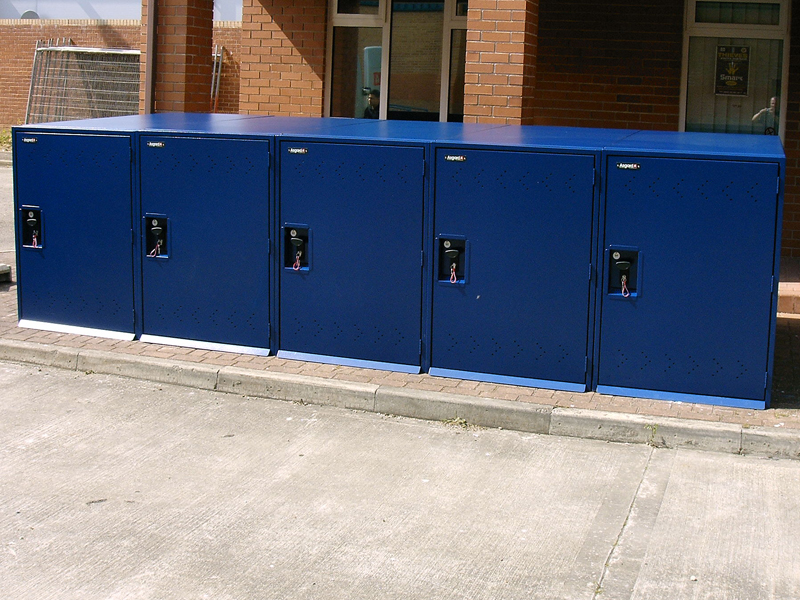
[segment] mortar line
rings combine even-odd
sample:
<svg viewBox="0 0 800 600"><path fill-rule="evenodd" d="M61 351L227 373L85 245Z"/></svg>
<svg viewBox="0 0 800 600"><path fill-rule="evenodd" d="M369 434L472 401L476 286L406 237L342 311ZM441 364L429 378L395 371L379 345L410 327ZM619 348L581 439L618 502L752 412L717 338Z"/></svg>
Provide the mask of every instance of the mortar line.
<svg viewBox="0 0 800 600"><path fill-rule="evenodd" d="M604 567L593 594L592 600L597 600L599 596L603 593L603 584L608 573L609 569L609 565L627 528L631 514L638 498L642 486L649 469L656 448L650 445L650 450L640 481L637 486L620 531L613 544L604 563Z"/></svg>

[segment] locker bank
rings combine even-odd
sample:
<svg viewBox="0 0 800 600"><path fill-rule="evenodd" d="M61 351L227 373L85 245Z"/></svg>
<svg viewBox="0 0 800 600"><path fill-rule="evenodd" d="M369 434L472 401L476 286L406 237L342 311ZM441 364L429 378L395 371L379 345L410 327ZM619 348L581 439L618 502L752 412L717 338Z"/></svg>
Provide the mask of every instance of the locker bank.
<svg viewBox="0 0 800 600"><path fill-rule="evenodd" d="M775 136L694 134L669 132L639 132L606 149L606 183L603 222L603 248L597 365L597 390L604 393L760 408L770 406L780 244L780 230L785 159L779 139Z"/></svg>
<svg viewBox="0 0 800 600"><path fill-rule="evenodd" d="M777 137L518 126L217 115L157 114L13 128L20 325L61 331L300 359L531 386L763 408L770 402L785 157Z"/></svg>
<svg viewBox="0 0 800 600"><path fill-rule="evenodd" d="M274 140L276 132L313 132L319 135L348 124L340 120L251 117L192 132L142 132L138 138L141 192L142 252L142 341L264 355L269 355L273 337L272 325L274 273L272 257L276 252L273 190L271 168Z"/></svg>
<svg viewBox="0 0 800 600"><path fill-rule="evenodd" d="M210 134L239 130L237 125L253 119L236 115L170 114L109 118L20 127L14 129L15 175L20 325L58 331L130 339L141 335L143 326L140 251L147 246L141 239L140 216L140 181L136 147L140 131L155 131Z"/></svg>
<svg viewBox="0 0 800 600"><path fill-rule="evenodd" d="M428 262L425 257L431 255L426 234L429 220L428 185L429 141L443 135L462 135L465 127L455 124L382 121L356 121L354 126L339 130L340 138L323 141L288 135L278 137L280 162L278 180L281 231L280 324L280 349L277 356L416 373L425 369L429 307ZM467 131L480 131L491 126L472 126Z"/></svg>

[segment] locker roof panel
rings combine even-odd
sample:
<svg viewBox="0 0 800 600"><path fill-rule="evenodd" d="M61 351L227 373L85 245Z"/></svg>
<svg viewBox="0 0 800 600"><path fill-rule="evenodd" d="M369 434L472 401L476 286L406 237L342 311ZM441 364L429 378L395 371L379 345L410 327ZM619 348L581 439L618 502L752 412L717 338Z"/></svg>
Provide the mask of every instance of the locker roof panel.
<svg viewBox="0 0 800 600"><path fill-rule="evenodd" d="M440 139L436 142L450 144L456 142L488 146L540 149L598 151L609 145L634 134L635 130L607 129L572 127L504 125L500 127L476 132L465 139Z"/></svg>
<svg viewBox="0 0 800 600"><path fill-rule="evenodd" d="M470 124L415 121L353 119L347 119L353 125L340 132L350 138L377 142L384 141L414 143L428 143L440 140L452 140L467 141L480 132L501 127L499 124Z"/></svg>
<svg viewBox="0 0 800 600"><path fill-rule="evenodd" d="M688 158L694 157L703 158L731 158L756 160L779 161L785 160L785 155L780 139L776 136L744 134L685 132L652 131L639 131L610 145L605 149L612 154L621 154L673 155Z"/></svg>
<svg viewBox="0 0 800 600"><path fill-rule="evenodd" d="M16 129L33 130L66 131L87 132L131 133L139 131L161 131L199 133L215 133L226 132L234 128L233 124L237 122L257 118L263 119L267 117L254 117L246 115L229 114L182 113L159 113L146 115L134 115L33 124L20 126Z"/></svg>

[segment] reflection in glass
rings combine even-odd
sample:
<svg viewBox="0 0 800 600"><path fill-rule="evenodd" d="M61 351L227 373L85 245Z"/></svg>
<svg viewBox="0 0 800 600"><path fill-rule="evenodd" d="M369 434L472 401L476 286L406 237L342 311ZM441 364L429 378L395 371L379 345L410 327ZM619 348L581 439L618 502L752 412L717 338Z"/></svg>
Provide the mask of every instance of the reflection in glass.
<svg viewBox="0 0 800 600"><path fill-rule="evenodd" d="M451 39L450 66L449 83L449 108L448 121L463 122L464 112L464 88L466 53L465 54L466 42L466 30L452 30Z"/></svg>
<svg viewBox="0 0 800 600"><path fill-rule="evenodd" d="M697 131L731 133L778 134L783 47L783 40L770 39L715 38L691 37L689 44L686 119L685 131ZM730 95L719 89L718 80L725 71L727 64L718 57L719 48L747 49L749 56L746 80Z"/></svg>
<svg viewBox="0 0 800 600"><path fill-rule="evenodd" d="M336 117L378 118L373 109L370 109L370 94L374 99L380 95L381 81L381 28L335 27L333 34L333 47L331 89L331 106L330 115Z"/></svg>
<svg viewBox="0 0 800 600"><path fill-rule="evenodd" d="M340 14L378 14L379 10L379 0L338 0L337 5L337 12Z"/></svg>
<svg viewBox="0 0 800 600"><path fill-rule="evenodd" d="M780 17L780 4L748 2L723 2L701 1L696 3L696 9L695 22L700 23L714 23L760 25L778 25Z"/></svg>
<svg viewBox="0 0 800 600"><path fill-rule="evenodd" d="M439 120L439 112L441 81L442 42L444 6L442 2L421 3L404 0L394 0L392 4L392 41L390 65L390 90L388 118L411 120Z"/></svg>

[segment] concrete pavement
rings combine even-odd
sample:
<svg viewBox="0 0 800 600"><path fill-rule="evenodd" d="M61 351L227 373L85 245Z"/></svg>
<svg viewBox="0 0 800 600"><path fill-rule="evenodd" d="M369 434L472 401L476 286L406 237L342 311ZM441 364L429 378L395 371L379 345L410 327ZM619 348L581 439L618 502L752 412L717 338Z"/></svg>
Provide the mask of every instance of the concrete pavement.
<svg viewBox="0 0 800 600"><path fill-rule="evenodd" d="M3 597L21 600L56 597L61 600L214 598L425 599L559 600L723 598L749 600L800 598L799 462L567 438L445 424L250 397L106 375L0 363L0 577Z"/></svg>
<svg viewBox="0 0 800 600"><path fill-rule="evenodd" d="M366 410L433 420L460 420L484 426L675 448L687 447L737 453L800 458L800 319L779 318L772 409L761 411L610 396L594 393L572 393L346 367L160 345L119 341L17 328L16 285L0 283L0 359L131 377L277 399ZM0 220L13 216L11 190L11 169L0 168ZM0 262L14 264L13 239L0 236Z"/></svg>

